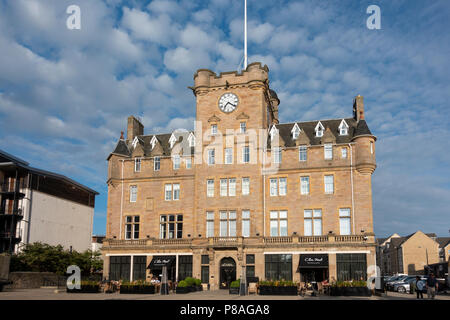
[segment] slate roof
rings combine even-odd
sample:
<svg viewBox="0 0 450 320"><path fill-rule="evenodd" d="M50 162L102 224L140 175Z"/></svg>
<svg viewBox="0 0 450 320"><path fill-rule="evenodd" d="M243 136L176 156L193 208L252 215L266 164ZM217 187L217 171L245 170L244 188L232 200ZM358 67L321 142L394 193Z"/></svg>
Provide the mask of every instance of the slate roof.
<svg viewBox="0 0 450 320"><path fill-rule="evenodd" d="M347 135L339 135L339 126L342 120L342 119L320 120L325 129L324 136L328 127L334 136L337 144L350 143L355 137L363 135L371 135L373 136L365 120L360 120L359 123L353 118L346 118L344 119L349 127ZM296 147L296 140L293 139L291 131L295 124L299 125L300 130L304 132L310 141L310 145L321 145L324 137L316 137L315 128L319 121L297 122L279 124L274 125L279 131L280 136L284 142L283 147ZM171 156L171 150L169 140L172 134L171 132L166 134L146 135L138 136L140 143L142 142L145 156L150 156L152 150L151 143L153 136L156 136L163 150L162 156ZM114 150L108 158L113 154L130 157L133 150L132 141L124 140L119 140ZM178 142L183 144L183 150L187 150L184 144L188 143L187 138L191 132L175 132ZM268 147L270 148L271 139L268 136ZM194 153L193 147L190 153Z"/></svg>
<svg viewBox="0 0 450 320"><path fill-rule="evenodd" d="M441 248L445 248L449 243L450 245L450 237L440 237L435 240L439 243L439 247Z"/></svg>

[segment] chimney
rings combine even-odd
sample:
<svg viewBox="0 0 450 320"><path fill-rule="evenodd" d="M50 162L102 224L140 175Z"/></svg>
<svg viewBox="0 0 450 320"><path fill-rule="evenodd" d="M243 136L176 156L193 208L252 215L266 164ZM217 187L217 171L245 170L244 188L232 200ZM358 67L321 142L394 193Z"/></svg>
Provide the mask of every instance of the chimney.
<svg viewBox="0 0 450 320"><path fill-rule="evenodd" d="M127 134L127 138L129 141L133 141L134 138L139 135L143 135L144 131L144 127L142 123L136 118L134 116L130 116L128 117Z"/></svg>
<svg viewBox="0 0 450 320"><path fill-rule="evenodd" d="M363 96L359 95L354 98L353 107L353 112L354 118L358 123L359 121L360 120L364 120L364 105Z"/></svg>
<svg viewBox="0 0 450 320"><path fill-rule="evenodd" d="M280 101L275 91L271 89L269 89L270 96L270 100L273 108L273 115L272 124L278 124L279 122L279 109L278 107L280 103Z"/></svg>

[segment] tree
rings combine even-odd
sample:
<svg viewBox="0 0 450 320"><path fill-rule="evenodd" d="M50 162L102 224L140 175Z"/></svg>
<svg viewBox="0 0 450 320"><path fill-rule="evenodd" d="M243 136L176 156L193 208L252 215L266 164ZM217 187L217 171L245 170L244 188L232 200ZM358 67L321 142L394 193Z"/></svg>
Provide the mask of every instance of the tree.
<svg viewBox="0 0 450 320"><path fill-rule="evenodd" d="M11 265L10 272L19 271L50 272L62 275L66 273L67 267L71 265L77 265L80 269L83 276L87 276L94 272L102 271L103 263L98 252L93 253L90 249L80 253L74 250L72 252L65 250L61 245L53 246L37 242L35 243L26 245L24 249L18 254L11 257Z"/></svg>

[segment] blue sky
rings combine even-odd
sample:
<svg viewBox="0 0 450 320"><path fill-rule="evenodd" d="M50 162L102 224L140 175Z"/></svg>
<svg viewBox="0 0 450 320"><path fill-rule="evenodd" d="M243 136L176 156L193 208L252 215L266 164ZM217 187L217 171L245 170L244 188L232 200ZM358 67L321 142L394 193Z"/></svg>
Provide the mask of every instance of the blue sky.
<svg viewBox="0 0 450 320"><path fill-rule="evenodd" d="M0 0L0 148L26 160L36 167L64 174L100 192L96 200L94 231L98 234L105 234L107 190L106 186L107 158L126 125L126 118L131 114L142 116L146 134L168 132L177 128L192 129L195 113L195 98L186 86L192 85L194 72L199 68L208 68L217 72L237 70L243 56L243 0L184 1L58 0ZM450 113L450 2L421 0L355 1L264 1L248 0L249 30L249 62L261 61L269 66L272 86L280 96L280 122L289 122L348 117L352 115L352 98L358 94L365 96L366 121L377 138L377 168L373 177L373 197L375 233L380 237L394 233L407 234L420 230L448 237L450 226L450 211L448 207L450 196ZM73 3L81 7L81 30L66 29L67 7ZM366 8L373 3L381 7L381 30L368 30Z"/></svg>

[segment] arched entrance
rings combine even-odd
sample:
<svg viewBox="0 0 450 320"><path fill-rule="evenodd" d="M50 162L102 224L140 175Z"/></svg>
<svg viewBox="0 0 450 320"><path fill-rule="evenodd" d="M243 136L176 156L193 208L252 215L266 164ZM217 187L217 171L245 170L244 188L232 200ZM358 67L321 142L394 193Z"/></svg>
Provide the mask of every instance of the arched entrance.
<svg viewBox="0 0 450 320"><path fill-rule="evenodd" d="M236 263L234 259L230 257L224 257L220 262L220 288L223 289L228 289L230 286L231 282L236 280Z"/></svg>

